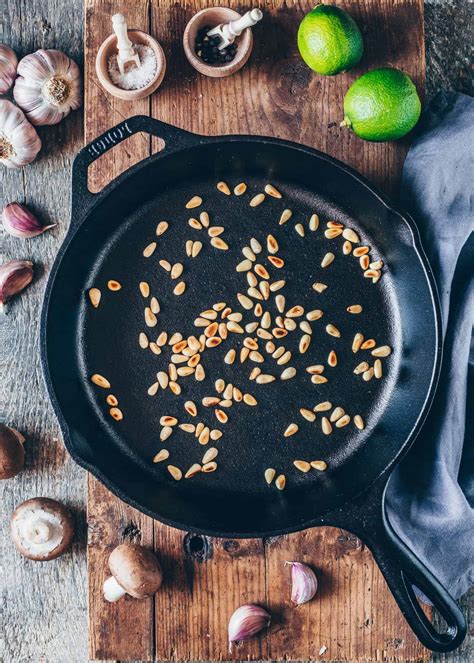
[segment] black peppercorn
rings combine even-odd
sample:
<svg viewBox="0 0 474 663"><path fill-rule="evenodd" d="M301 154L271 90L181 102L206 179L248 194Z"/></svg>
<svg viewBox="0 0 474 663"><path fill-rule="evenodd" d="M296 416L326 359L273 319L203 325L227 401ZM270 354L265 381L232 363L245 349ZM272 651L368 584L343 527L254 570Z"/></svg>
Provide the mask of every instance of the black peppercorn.
<svg viewBox="0 0 474 663"><path fill-rule="evenodd" d="M237 45L234 43L221 50L218 48L221 41L219 36L212 36L210 37L206 34L212 29L211 26L205 26L198 31L195 42L195 52L198 57L206 63L211 64L226 64L230 62L234 59L237 52Z"/></svg>

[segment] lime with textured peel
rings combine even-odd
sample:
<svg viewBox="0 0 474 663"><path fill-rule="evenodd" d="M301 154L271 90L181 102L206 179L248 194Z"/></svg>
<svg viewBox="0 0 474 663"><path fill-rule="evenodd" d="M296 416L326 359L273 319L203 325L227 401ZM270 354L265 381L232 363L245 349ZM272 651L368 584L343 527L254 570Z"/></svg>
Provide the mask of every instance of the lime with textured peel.
<svg viewBox="0 0 474 663"><path fill-rule="evenodd" d="M382 68L370 71L360 77L350 86L344 98L344 120L340 125L350 127L358 137L371 141L379 141L396 140L407 134L418 122L421 112L421 103L414 84L408 75L401 71L393 68Z"/></svg>
<svg viewBox="0 0 474 663"><path fill-rule="evenodd" d="M361 33L355 21L344 11L336 6L319 4L302 19L298 31L298 47L302 58L309 67L318 73L324 75L334 75L340 72L345 71L355 66L361 58L363 53L363 42Z"/></svg>

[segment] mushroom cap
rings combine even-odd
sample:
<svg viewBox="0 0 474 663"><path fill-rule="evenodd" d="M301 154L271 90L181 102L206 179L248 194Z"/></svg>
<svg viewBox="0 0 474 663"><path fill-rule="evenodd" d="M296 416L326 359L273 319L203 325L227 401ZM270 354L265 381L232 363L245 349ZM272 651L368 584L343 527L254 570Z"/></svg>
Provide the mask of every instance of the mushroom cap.
<svg viewBox="0 0 474 663"><path fill-rule="evenodd" d="M137 544L127 543L123 543L116 547L112 552L109 558L109 567L112 574L119 585L129 594L135 598L143 598L151 596L158 590L162 582L162 572L160 564L153 551Z"/></svg>
<svg viewBox="0 0 474 663"><path fill-rule="evenodd" d="M14 477L23 469L25 457L25 453L23 444L26 439L18 431L3 424L0 424L0 479L2 480Z"/></svg>
<svg viewBox="0 0 474 663"><path fill-rule="evenodd" d="M27 500L19 505L12 514L11 521L11 534L14 545L22 555L30 559L38 561L48 561L61 555L71 544L74 533L74 522L71 514L67 508L59 502L49 498L40 497ZM48 538L44 540L32 540L32 534L45 534L46 529Z"/></svg>

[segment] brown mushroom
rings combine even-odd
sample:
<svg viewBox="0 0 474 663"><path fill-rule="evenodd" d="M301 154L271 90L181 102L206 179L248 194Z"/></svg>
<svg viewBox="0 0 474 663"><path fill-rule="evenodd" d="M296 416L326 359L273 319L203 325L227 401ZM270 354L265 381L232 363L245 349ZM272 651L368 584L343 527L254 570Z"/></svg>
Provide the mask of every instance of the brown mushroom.
<svg viewBox="0 0 474 663"><path fill-rule="evenodd" d="M14 477L23 469L25 457L24 444L25 440L24 436L16 430L7 426L4 424L0 424L0 479L2 480Z"/></svg>
<svg viewBox="0 0 474 663"><path fill-rule="evenodd" d="M112 576L105 581L103 586L104 598L111 603L120 599L125 593L139 599L152 596L159 588L162 582L162 571L158 559L152 551L140 545L128 543L123 543L116 547L112 552L109 558L109 566Z"/></svg>
<svg viewBox="0 0 474 663"><path fill-rule="evenodd" d="M11 532L13 543L21 554L30 559L40 561L47 561L58 557L70 546L74 532L74 524L70 512L60 503L52 499L40 497L27 500L18 506L13 513L11 519Z"/></svg>

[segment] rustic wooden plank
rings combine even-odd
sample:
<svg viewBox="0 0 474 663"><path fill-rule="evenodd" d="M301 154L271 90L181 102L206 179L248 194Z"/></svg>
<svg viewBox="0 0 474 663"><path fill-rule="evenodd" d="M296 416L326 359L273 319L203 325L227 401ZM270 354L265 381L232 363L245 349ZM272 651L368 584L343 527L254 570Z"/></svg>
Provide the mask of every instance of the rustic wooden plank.
<svg viewBox="0 0 474 663"><path fill-rule="evenodd" d="M410 632L368 550L354 537L330 528L311 530L267 543L263 549L253 546L251 541L215 542L211 559L205 562L191 558L182 561L183 534L155 522L155 548L173 561L169 565L184 588L179 602L174 591L156 594L156 659L161 660L227 660L225 627L228 616L236 606L248 600L267 604L277 621L267 635L250 641L234 654L233 658L309 660L317 658L321 646L329 647L326 656L340 660L420 660L429 656ZM371 0L350 3L350 9L364 30L367 48L363 63L352 73L326 79L312 74L301 61L294 38L299 21L312 2L258 2L265 12L266 39L259 39L259 25L255 30L255 48L248 66L232 77L217 80L200 76L188 64L177 35L181 35L188 20L197 10L215 3L202 0L180 3L158 0L152 4L152 32L162 44L174 71L152 98L152 115L197 133L210 134L241 133L268 134L309 144L332 154L355 167L390 192L395 192L408 143L367 144L340 128L342 97L350 82L366 68L389 61L411 73L422 90L424 81L422 6L418 0L403 3ZM290 558L312 560L322 571L322 590L319 600L295 611L290 605L288 574L283 563ZM241 562L218 553L226 545L244 552L244 564L250 564L254 577L241 577ZM410 26L411 45L400 53L398 34ZM265 594L262 590L261 563L265 568ZM183 565L192 568L186 575ZM239 8L236 1L227 4Z"/></svg>
<svg viewBox="0 0 474 663"><path fill-rule="evenodd" d="M204 561L190 553L183 552L183 534L155 522L155 546L163 560L169 581L156 597L156 657L160 659L205 660L227 658L225 628L228 614L240 603L251 600L269 604L277 618L277 625L265 637L246 643L245 652L236 652L235 657L309 659L316 656L320 646L329 646L330 655L343 659L371 660L381 656L414 660L422 656L421 649L407 629L368 552L358 544L350 543L350 569L333 555L335 530L317 530L282 538L264 547L253 541L212 541L212 555ZM323 80L310 73L300 61L293 39L300 16L309 8L309 3L265 3L267 21L273 34L263 43L257 39L252 64L236 76L218 81L201 77L190 68L175 37L183 32L187 19L205 3L194 2L177 5L162 1L152 5L152 31L163 43L180 88L169 77L152 100L152 115L192 130L204 133L268 133L307 143L328 151L362 170L370 162L371 170L365 172L390 188L396 186L393 174L398 173L406 145L369 145L340 130L332 114L337 112L348 81L346 76ZM324 580L331 578L331 591L322 594L315 611L311 605L297 613L289 608L287 579L281 586L274 580L285 577L283 556L291 550L295 559L305 558L307 545L325 569ZM145 657L150 654L146 647L132 648L115 628L107 629L100 649L96 649L96 635L105 614L92 601L91 606L91 652L98 656ZM98 501L95 491L90 491L89 510L95 514L97 523L115 510L114 499L101 489ZM107 167L94 180L100 186L104 178L141 156L144 145L132 145L128 140L126 158L114 158L113 170ZM396 32L389 28L393 6L377 5L376 33L387 31L387 41L394 46ZM94 564L97 546L90 547L91 595L95 595L99 584ZM305 615L305 638L294 638L295 629L278 627L278 622L297 620L295 626L299 631ZM358 3L359 19L363 23L373 12L375 3ZM411 2L411 19L418 12L416 27L420 25L420 3ZM418 72L409 68L413 53L406 53L407 63L397 62L416 76ZM380 628L372 615L378 598L384 609L377 612ZM328 131L315 131L313 117L318 118ZM88 5L94 13L106 10L100 2ZM369 46L367 56L376 62L377 51ZM390 648L402 633L403 646ZM102 116L99 125L94 134L106 128ZM94 47L86 36L86 48L92 52ZM148 530L147 519L142 519L143 529ZM353 543L354 538L342 535L343 539ZM96 85L91 94L98 95ZM366 625L359 635L360 624ZM102 563L107 550L102 550Z"/></svg>
<svg viewBox="0 0 474 663"><path fill-rule="evenodd" d="M127 597L115 604L108 604L102 597L102 585L107 573L107 559L112 549L124 540L132 540L149 546L153 546L153 526L152 521L111 495L99 482L89 475L88 480L88 508L87 513L89 529L88 545L89 591L89 655L91 659L120 657L124 659L139 658L143 660L152 660L154 651L152 626L154 622L153 600L136 601ZM117 5L111 0L87 0L85 4L85 141L90 141L111 126L134 114L149 114L149 101L145 99L132 103L117 99L107 94L99 84L95 72L95 61L98 48L111 32L111 15L117 11ZM150 155L150 138L139 133L112 149L92 165L89 172L89 188L94 192L101 190L103 186L132 165ZM127 19L130 27L149 31L148 0L138 0L127 7Z"/></svg>
<svg viewBox="0 0 474 663"><path fill-rule="evenodd" d="M88 535L87 544L89 579L89 658L94 659L114 659L120 652L120 658L127 660L139 658L146 662L154 659L153 635L154 613L153 599L138 601L126 596L116 603L110 604L103 599L102 588L104 580L109 576L107 561L108 557L115 546L124 541L130 541L153 547L153 521L114 497L106 488L90 475L88 475Z"/></svg>

